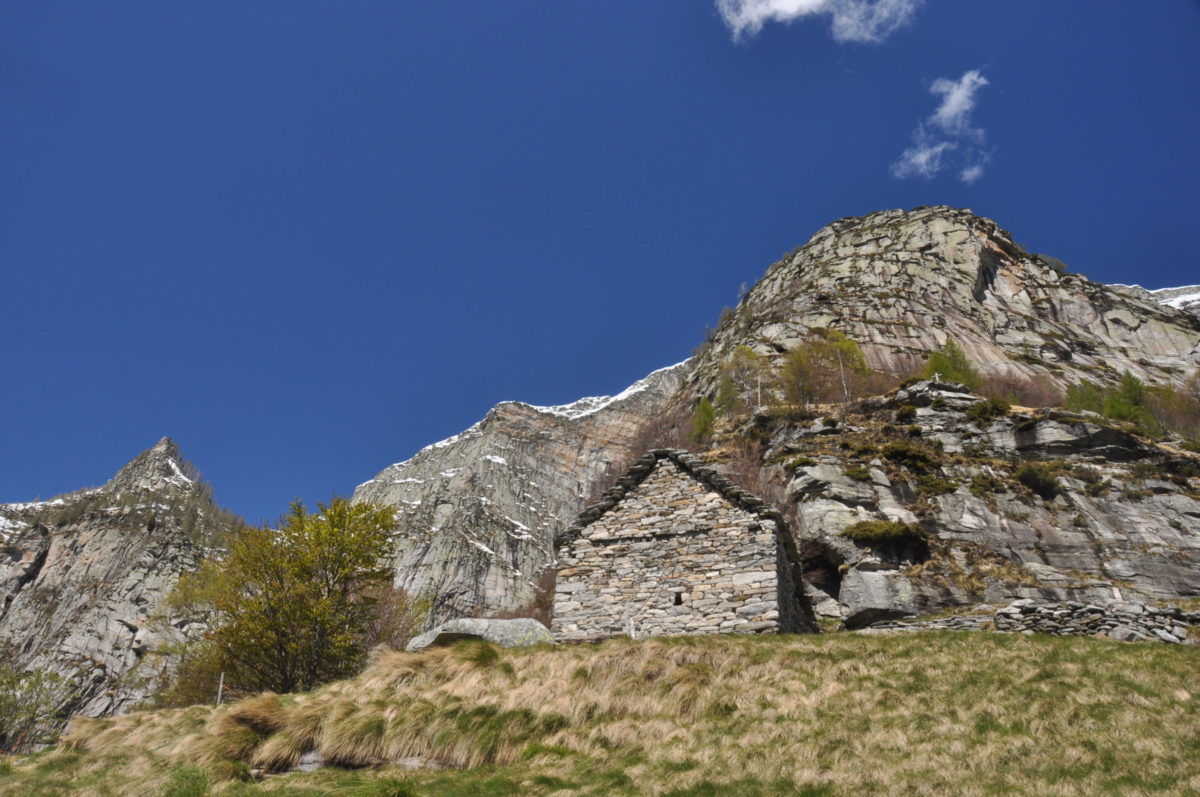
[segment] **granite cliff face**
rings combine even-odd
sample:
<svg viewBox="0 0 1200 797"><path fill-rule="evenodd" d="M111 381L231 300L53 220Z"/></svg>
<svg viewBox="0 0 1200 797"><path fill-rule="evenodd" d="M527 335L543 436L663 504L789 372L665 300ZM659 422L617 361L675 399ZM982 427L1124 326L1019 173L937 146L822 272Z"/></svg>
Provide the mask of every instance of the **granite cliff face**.
<svg viewBox="0 0 1200 797"><path fill-rule="evenodd" d="M72 711L89 717L118 713L145 699L163 671L172 664L162 647L200 629L185 618L171 618L164 600L182 573L196 568L206 545L212 544L240 521L215 505L172 440L165 438L125 466L108 483L43 502L0 504L0 646L18 667L58 673L73 681L78 692Z"/></svg>
<svg viewBox="0 0 1200 797"><path fill-rule="evenodd" d="M542 407L507 401L494 407L483 420L455 437L433 444L406 461L391 466L355 490L353 500L382 502L396 506L399 534L394 562L397 583L411 594L432 598L431 624L451 618L514 610L535 599L535 584L553 558L553 534L582 508L596 480L636 455L641 425L660 412L680 385L689 364L683 363L656 371L616 396L585 398L564 406Z"/></svg>
<svg viewBox="0 0 1200 797"><path fill-rule="evenodd" d="M1200 368L1200 318L1186 310L1195 301L1197 289L1154 292L1090 282L1083 275L1058 273L1046 259L1024 252L997 223L963 210L934 206L910 211L886 211L832 222L791 255L772 265L732 312L725 315L692 374L689 395L714 392L718 371L739 344L773 356L795 346L815 328L835 328L860 343L870 367L904 376L952 336L981 371L992 374L1047 378L1060 387L1082 380L1111 381L1127 370L1147 382L1176 381Z"/></svg>

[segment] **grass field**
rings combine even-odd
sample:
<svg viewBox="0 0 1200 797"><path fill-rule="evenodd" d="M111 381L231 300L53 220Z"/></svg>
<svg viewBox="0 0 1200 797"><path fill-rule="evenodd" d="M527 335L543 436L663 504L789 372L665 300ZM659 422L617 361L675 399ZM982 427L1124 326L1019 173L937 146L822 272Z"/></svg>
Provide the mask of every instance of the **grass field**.
<svg viewBox="0 0 1200 797"><path fill-rule="evenodd" d="M470 643L414 654L385 654L360 676L302 696L261 696L217 709L196 707L75 723L59 748L30 758L0 762L0 794L95 795L437 795L713 795L1006 794L1061 795L1200 794L1200 648L1096 640L967 632L874 636L841 633L817 636L675 638L511 650ZM342 766L248 781L251 769L283 768L313 748ZM419 756L448 768L407 770L380 763Z"/></svg>

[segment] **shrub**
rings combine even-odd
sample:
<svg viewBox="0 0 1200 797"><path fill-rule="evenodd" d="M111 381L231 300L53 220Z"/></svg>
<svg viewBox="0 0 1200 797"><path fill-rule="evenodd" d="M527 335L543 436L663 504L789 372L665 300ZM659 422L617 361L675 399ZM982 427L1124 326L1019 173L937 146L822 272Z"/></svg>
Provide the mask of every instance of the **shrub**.
<svg viewBox="0 0 1200 797"><path fill-rule="evenodd" d="M1060 488L1055 472L1055 468L1049 465L1040 463L1023 463L1015 470L1014 475L1019 482L1036 494L1046 500L1052 500L1058 495Z"/></svg>
<svg viewBox="0 0 1200 797"><path fill-rule="evenodd" d="M275 530L267 526L246 528L232 540L225 558L205 561L198 572L181 578L174 600L213 614L212 630L183 660L176 682L188 689L200 689L210 695L217 689L211 677L225 671L227 684L232 690L288 692L311 689L319 683L354 674L365 660L368 632L381 597L389 597L379 590L392 578L386 562L395 515L392 507L334 499L313 515L297 500Z"/></svg>
<svg viewBox="0 0 1200 797"><path fill-rule="evenodd" d="M867 482L871 480L870 473L866 467L858 466L850 466L845 469L845 474L850 478L856 481L863 482Z"/></svg>
<svg viewBox="0 0 1200 797"><path fill-rule="evenodd" d="M927 558L929 550L929 536L920 526L896 521L860 521L842 530L840 534L856 543L872 547L883 553L900 557Z"/></svg>
<svg viewBox="0 0 1200 797"><path fill-rule="evenodd" d="M807 340L791 350L784 356L779 378L779 387L785 399L793 404L806 406L816 402L841 401L847 402L862 395L870 372L858 344L837 330L818 330Z"/></svg>
<svg viewBox="0 0 1200 797"><path fill-rule="evenodd" d="M62 721L59 717L60 710L75 697L74 685L59 675L38 670L23 673L6 660L0 663L0 751L24 752L39 744L54 741Z"/></svg>
<svg viewBox="0 0 1200 797"><path fill-rule="evenodd" d="M919 473L923 473L940 466L940 459L924 448L910 442L901 440L887 443L883 448L882 452L885 458Z"/></svg>
<svg viewBox="0 0 1200 797"><path fill-rule="evenodd" d="M1010 374L984 376L979 391L981 395L991 398L1002 399L1012 404L1038 408L1059 405L1063 399L1063 393L1044 377L1031 378Z"/></svg>
<svg viewBox="0 0 1200 797"><path fill-rule="evenodd" d="M978 498L985 498L991 494L1003 491L1006 487L1005 483L989 474L983 473L974 476L969 487L970 492Z"/></svg>
<svg viewBox="0 0 1200 797"><path fill-rule="evenodd" d="M705 396L700 399L694 412L692 422L692 435L695 442L700 442L708 438L712 433L715 421L715 409L709 398Z"/></svg>
<svg viewBox="0 0 1200 797"><path fill-rule="evenodd" d="M964 415L977 426L983 427L991 423L995 418L1005 416L1011 409L1011 405L1003 399L989 398L974 404L965 411Z"/></svg>
<svg viewBox="0 0 1200 797"><path fill-rule="evenodd" d="M956 490L958 485L954 482L935 475L925 475L918 478L918 491L924 495L936 496L951 493Z"/></svg>
<svg viewBox="0 0 1200 797"><path fill-rule="evenodd" d="M910 423L916 418L917 412L915 407L911 405L905 405L896 410L895 415L895 421L898 423Z"/></svg>
<svg viewBox="0 0 1200 797"><path fill-rule="evenodd" d="M925 378L932 378L936 375L943 380L960 383L973 390L978 390L982 383L982 377L970 362L965 353L952 338L948 337L942 349L931 353L922 373Z"/></svg>

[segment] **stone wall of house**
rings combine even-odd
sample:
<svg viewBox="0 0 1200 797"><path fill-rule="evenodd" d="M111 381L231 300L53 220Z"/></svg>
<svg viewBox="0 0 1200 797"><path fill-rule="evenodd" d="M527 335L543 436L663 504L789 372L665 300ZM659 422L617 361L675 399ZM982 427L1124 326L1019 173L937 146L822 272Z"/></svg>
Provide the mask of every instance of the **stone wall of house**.
<svg viewBox="0 0 1200 797"><path fill-rule="evenodd" d="M647 477L626 491L611 508L567 539L558 552L559 569L552 630L558 639L573 640L628 634L638 637L673 634L754 633L799 630L801 613L788 560L783 551L783 538L775 520L741 508L664 456L642 467L654 467Z"/></svg>

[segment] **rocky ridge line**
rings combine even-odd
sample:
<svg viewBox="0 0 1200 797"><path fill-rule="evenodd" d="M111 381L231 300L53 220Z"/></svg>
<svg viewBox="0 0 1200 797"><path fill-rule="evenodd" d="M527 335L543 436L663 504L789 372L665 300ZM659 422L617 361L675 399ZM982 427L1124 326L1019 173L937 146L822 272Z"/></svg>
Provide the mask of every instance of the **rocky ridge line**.
<svg viewBox="0 0 1200 797"><path fill-rule="evenodd" d="M815 329L836 328L859 343L871 368L906 376L952 336L984 374L1045 379L1061 387L1085 379L1110 383L1125 370L1149 382L1177 382L1200 368L1200 316L1170 305L1178 299L1173 292L1148 292L1092 282L1080 274L1060 273L1039 257L1025 252L993 221L962 210L942 206L888 211L835 221L816 233L803 247L769 267L765 275L721 321L689 380L689 395L714 394L720 367L740 344L771 357L797 346Z"/></svg>

